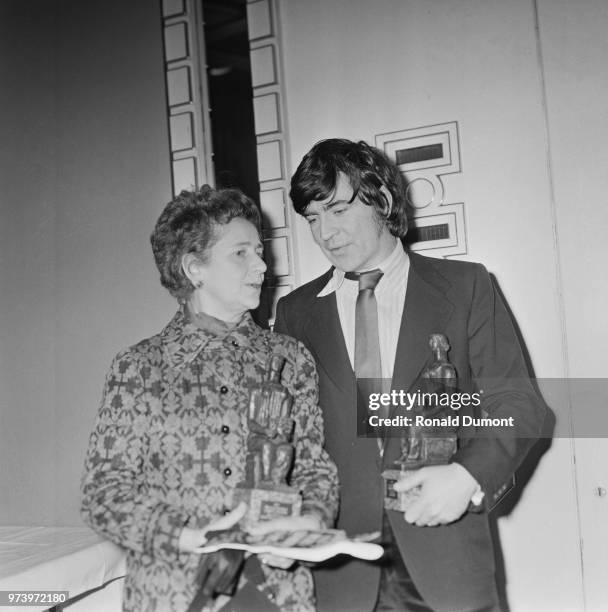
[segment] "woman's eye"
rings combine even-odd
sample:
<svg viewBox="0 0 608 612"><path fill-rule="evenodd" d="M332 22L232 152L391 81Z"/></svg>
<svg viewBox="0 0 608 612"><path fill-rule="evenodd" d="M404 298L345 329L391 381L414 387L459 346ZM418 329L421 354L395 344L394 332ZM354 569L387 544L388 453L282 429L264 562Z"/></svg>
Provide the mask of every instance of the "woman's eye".
<svg viewBox="0 0 608 612"><path fill-rule="evenodd" d="M307 222L311 225L317 221L317 217L308 216L310 217L306 217Z"/></svg>
<svg viewBox="0 0 608 612"><path fill-rule="evenodd" d="M239 257L243 257L245 254L246 253L244 249L241 249L236 251L236 255Z"/></svg>
<svg viewBox="0 0 608 612"><path fill-rule="evenodd" d="M339 208L333 208L332 211L335 215L337 215L341 214L346 211L346 207L343 207Z"/></svg>

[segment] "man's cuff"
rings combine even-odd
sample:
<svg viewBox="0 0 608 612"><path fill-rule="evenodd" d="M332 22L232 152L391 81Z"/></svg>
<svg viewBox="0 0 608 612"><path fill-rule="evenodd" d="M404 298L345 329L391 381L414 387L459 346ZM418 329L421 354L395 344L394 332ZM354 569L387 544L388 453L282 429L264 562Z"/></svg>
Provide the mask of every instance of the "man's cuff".
<svg viewBox="0 0 608 612"><path fill-rule="evenodd" d="M481 506L483 502L485 495L485 494L482 490L478 482L477 484L477 488L475 492L473 494L470 501L475 506Z"/></svg>
<svg viewBox="0 0 608 612"><path fill-rule="evenodd" d="M479 508L482 504L486 493L483 492L480 484L468 470L463 465L458 462L453 462L467 472L473 481L475 482L476 488L471 497L469 502L474 506Z"/></svg>

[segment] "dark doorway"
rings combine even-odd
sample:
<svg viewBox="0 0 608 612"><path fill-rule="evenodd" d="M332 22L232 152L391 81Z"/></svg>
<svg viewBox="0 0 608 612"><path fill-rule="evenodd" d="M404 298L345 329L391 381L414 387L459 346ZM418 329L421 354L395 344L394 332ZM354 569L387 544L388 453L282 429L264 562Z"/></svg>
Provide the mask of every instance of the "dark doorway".
<svg viewBox="0 0 608 612"><path fill-rule="evenodd" d="M259 189L257 169L256 142L253 111L246 0L202 0L209 90L210 113L215 181L217 187L238 187L259 204Z"/></svg>

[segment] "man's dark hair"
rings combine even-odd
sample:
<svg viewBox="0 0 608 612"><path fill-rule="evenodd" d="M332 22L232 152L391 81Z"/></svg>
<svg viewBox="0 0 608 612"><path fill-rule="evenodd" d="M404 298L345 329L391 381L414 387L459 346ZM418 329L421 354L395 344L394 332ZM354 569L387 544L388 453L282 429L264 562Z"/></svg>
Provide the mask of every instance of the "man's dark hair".
<svg viewBox="0 0 608 612"><path fill-rule="evenodd" d="M362 141L355 142L344 139L326 139L315 144L302 160L291 180L290 196L297 213L303 215L311 201L324 200L332 196L335 191L339 173L343 173L348 179L353 190L353 199L358 196L365 205L373 206L378 215L385 223L391 234L401 238L406 234L408 225L406 213L405 182L395 164L389 160L384 153ZM391 208L381 189L384 185L393 199Z"/></svg>

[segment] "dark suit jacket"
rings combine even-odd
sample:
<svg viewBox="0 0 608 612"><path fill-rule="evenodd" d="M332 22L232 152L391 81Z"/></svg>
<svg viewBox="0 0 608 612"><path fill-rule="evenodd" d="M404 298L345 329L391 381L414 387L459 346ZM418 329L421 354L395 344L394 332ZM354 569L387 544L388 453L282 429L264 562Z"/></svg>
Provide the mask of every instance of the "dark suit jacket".
<svg viewBox="0 0 608 612"><path fill-rule="evenodd" d="M410 269L391 388L408 390L430 359L429 334L443 333L451 345L449 357L457 372L459 387L464 392L483 388L483 410L493 417L514 417L513 436L496 439L473 437L461 439L454 460L463 465L481 484L487 509L500 498L542 426L545 410L530 381L520 346L505 305L497 293L485 268L481 264L430 258L410 252ZM382 460L375 440L356 437L356 383L339 322L335 293L321 298L315 297L331 278L331 271L301 287L279 301L275 329L301 340L314 355L319 373L320 402L325 418L326 448L338 466L341 485L341 502L338 526L351 534L380 530L383 500L381 471L400 455L399 439L389 439ZM421 595L433 609L449 611L478 609L496 604L493 551L486 511L479 513L468 512L457 522L437 527L416 527L405 522L401 513L389 512L390 522L403 559ZM315 572L319 610L338 611L372 610L378 591L379 566L353 560L342 565Z"/></svg>

